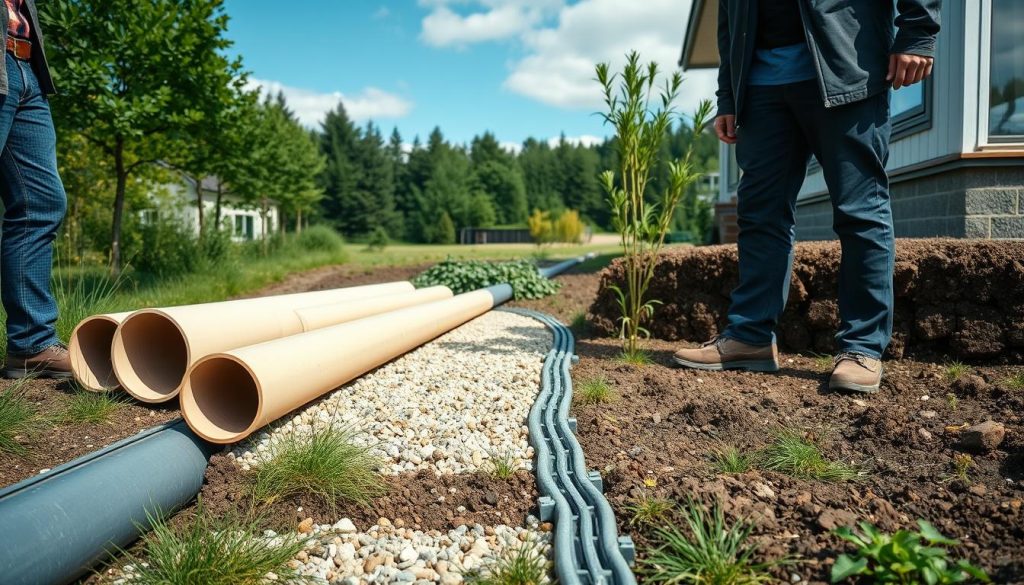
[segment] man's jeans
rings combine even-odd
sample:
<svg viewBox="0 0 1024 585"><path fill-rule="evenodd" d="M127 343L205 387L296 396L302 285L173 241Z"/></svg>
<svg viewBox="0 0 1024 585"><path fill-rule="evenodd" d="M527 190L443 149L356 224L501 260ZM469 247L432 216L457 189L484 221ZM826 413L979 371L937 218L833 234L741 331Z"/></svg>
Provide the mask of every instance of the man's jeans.
<svg viewBox="0 0 1024 585"><path fill-rule="evenodd" d="M886 168L890 132L888 91L856 103L825 109L815 80L778 86L753 86L748 89L741 128L737 132L736 157L743 174L738 188L739 258L739 286L733 291L728 326L722 335L748 344L767 345L773 341L775 327L787 301L793 255L796 198L804 180L811 153L820 162L833 206L833 227L843 245L838 284L841 323L836 337L838 350L880 358L892 337L894 237Z"/></svg>
<svg viewBox="0 0 1024 585"><path fill-rule="evenodd" d="M50 288L53 243L66 209L66 195L57 170L55 133L48 103L28 62L16 60L7 52L6 61L9 86L9 95L0 96L0 179L4 212L0 250L0 297L7 315L8 354L24 356L33 355L58 342L55 330L57 307Z"/></svg>

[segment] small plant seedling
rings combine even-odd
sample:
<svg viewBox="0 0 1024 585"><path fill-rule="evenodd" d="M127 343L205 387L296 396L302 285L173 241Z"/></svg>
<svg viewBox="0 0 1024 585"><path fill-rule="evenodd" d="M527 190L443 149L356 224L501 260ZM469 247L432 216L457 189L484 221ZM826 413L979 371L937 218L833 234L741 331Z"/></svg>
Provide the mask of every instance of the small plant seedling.
<svg viewBox="0 0 1024 585"><path fill-rule="evenodd" d="M754 562L758 552L757 545L748 541L753 528L752 524L742 520L727 525L722 507L716 504L710 511L702 505L691 501L678 510L685 522L685 529L672 525L656 529L655 536L660 545L654 552L640 561L647 583L672 584L682 583L709 584L753 585L772 582L773 578L768 571L773 567L790 563L787 559L763 562Z"/></svg>
<svg viewBox="0 0 1024 585"><path fill-rule="evenodd" d="M713 467L720 473L735 474L743 473L747 471L752 467L750 457L745 454L735 447L728 446L712 454Z"/></svg>
<svg viewBox="0 0 1024 585"><path fill-rule="evenodd" d="M957 361L952 361L946 365L943 372L944 376L947 381L953 381L958 379L965 374L969 372L970 368L964 363Z"/></svg>
<svg viewBox="0 0 1024 585"><path fill-rule="evenodd" d="M618 358L618 361L625 364L637 366L641 366L650 365L653 361L651 354L647 351L639 347L625 348L620 354Z"/></svg>
<svg viewBox="0 0 1024 585"><path fill-rule="evenodd" d="M630 525L636 526L645 525L657 525L662 523L675 506L672 502L666 499L652 497L645 494L637 499L631 504L627 506L627 511L631 514L630 521Z"/></svg>
<svg viewBox="0 0 1024 585"><path fill-rule="evenodd" d="M969 473L974 464L973 458L968 454L958 454L953 457L953 462L954 470L953 475L949 476L945 481L959 480L966 485L970 483Z"/></svg>
<svg viewBox="0 0 1024 585"><path fill-rule="evenodd" d="M601 404L611 402L615 397L615 393L609 382L603 377L598 377L589 379L582 382L577 391L578 401L583 404Z"/></svg>
<svg viewBox="0 0 1024 585"><path fill-rule="evenodd" d="M29 378L25 378L15 382L8 387L0 391L0 452L16 455L23 455L27 452L25 448L16 438L36 430L37 430L40 422L39 417L25 394L25 384Z"/></svg>
<svg viewBox="0 0 1024 585"><path fill-rule="evenodd" d="M1007 386L1012 389L1017 390L1024 390L1024 370L1009 377L1006 382Z"/></svg>
<svg viewBox="0 0 1024 585"><path fill-rule="evenodd" d="M550 582L549 575L551 564L546 556L528 540L517 547L514 551L504 554L489 566L481 570L467 572L463 574L465 582L470 585L537 585Z"/></svg>
<svg viewBox="0 0 1024 585"><path fill-rule="evenodd" d="M958 399L956 395L952 393L946 393L946 399L949 406L952 411L956 411L958 406Z"/></svg>
<svg viewBox="0 0 1024 585"><path fill-rule="evenodd" d="M800 433L793 431L783 431L778 434L774 442L761 451L758 458L762 468L804 479L812 479L830 481L845 481L855 479L859 476L857 469L845 464L828 460L817 445L804 438Z"/></svg>
<svg viewBox="0 0 1024 585"><path fill-rule="evenodd" d="M835 535L853 544L857 548L853 555L842 554L836 559L831 572L831 583L837 583L853 578L875 583L915 583L944 584L965 583L973 580L991 582L986 573L965 560L953 562L944 546L957 546L958 541L944 537L931 523L918 519L919 531L900 530L891 535L882 532L872 525L864 522L859 524L859 533L848 527L841 527L833 531Z"/></svg>
<svg viewBox="0 0 1024 585"><path fill-rule="evenodd" d="M833 356L826 354L814 354L813 360L816 368L820 370L829 370L832 368L834 359Z"/></svg>
<svg viewBox="0 0 1024 585"><path fill-rule="evenodd" d="M108 422L113 414L131 402L125 396L111 392L92 392L81 388L77 388L65 409L55 417L55 423L60 424L70 424L81 423L100 424Z"/></svg>
<svg viewBox="0 0 1024 585"><path fill-rule="evenodd" d="M513 455L511 451L508 450L500 454L492 454L490 461L491 464L490 473L494 478L501 480L507 480L513 477L519 469L519 463Z"/></svg>

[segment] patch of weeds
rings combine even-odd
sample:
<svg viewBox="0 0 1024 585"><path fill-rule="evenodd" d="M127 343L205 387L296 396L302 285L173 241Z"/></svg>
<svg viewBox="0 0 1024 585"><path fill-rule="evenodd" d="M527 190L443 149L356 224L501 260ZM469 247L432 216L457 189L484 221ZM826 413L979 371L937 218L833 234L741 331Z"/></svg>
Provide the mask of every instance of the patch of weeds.
<svg viewBox="0 0 1024 585"><path fill-rule="evenodd" d="M777 434L775 440L761 451L758 458L761 467L799 478L832 481L846 481L858 478L858 470L852 466L829 460L825 457L818 446L803 437L800 433L792 431L784 431Z"/></svg>
<svg viewBox="0 0 1024 585"><path fill-rule="evenodd" d="M968 454L960 454L954 456L952 461L954 469L953 474L947 477L944 482L959 480L966 485L970 484L969 472L974 465L973 458Z"/></svg>
<svg viewBox="0 0 1024 585"><path fill-rule="evenodd" d="M581 404L599 404L611 402L615 397L615 393L609 382L603 377L600 376L583 381L576 390L575 394Z"/></svg>
<svg viewBox="0 0 1024 585"><path fill-rule="evenodd" d="M726 523L721 505L717 504L710 510L698 503L692 501L679 509L685 521L685 529L673 525L655 530L656 540L661 544L650 556L640 561L647 582L668 584L687 583L702 585L753 585L772 582L772 577L768 571L775 566L789 563L786 559L759 563L754 560L758 553L757 545L748 541L754 525L742 520L730 524Z"/></svg>
<svg viewBox="0 0 1024 585"><path fill-rule="evenodd" d="M511 479L520 468L518 461L511 451L505 451L504 453L498 454L492 454L490 461L491 465L490 471L490 475L495 478L501 480L506 480Z"/></svg>
<svg viewBox="0 0 1024 585"><path fill-rule="evenodd" d="M54 422L61 424L71 424L82 423L99 424L107 422L117 411L131 402L123 394L111 392L93 392L77 387L68 404L63 411L56 416Z"/></svg>
<svg viewBox="0 0 1024 585"><path fill-rule="evenodd" d="M645 494L626 507L631 516L629 521L630 525L636 526L643 525L655 525L662 524L674 507L674 503L666 499L649 496Z"/></svg>
<svg viewBox="0 0 1024 585"><path fill-rule="evenodd" d="M26 396L25 385L30 378L24 378L13 383L7 388L0 391L0 452L16 455L24 455L27 451L25 447L18 442L17 437L27 434L37 429L40 421L37 413Z"/></svg>
<svg viewBox="0 0 1024 585"><path fill-rule="evenodd" d="M634 348L632 349L624 349L617 358L619 362L630 365L641 366L649 365L653 363L653 359L649 351L639 348Z"/></svg>
<svg viewBox="0 0 1024 585"><path fill-rule="evenodd" d="M958 407L958 399L956 395L952 393L947 393L946 396L947 403L952 411L956 411Z"/></svg>
<svg viewBox="0 0 1024 585"><path fill-rule="evenodd" d="M948 381L954 381L970 371L970 367L962 362L956 361L952 361L946 365L943 371L944 378Z"/></svg>
<svg viewBox="0 0 1024 585"><path fill-rule="evenodd" d="M712 454L713 467L720 473L735 474L743 473L751 469L752 463L749 456L745 454L735 447L728 446Z"/></svg>
<svg viewBox="0 0 1024 585"><path fill-rule="evenodd" d="M356 445L349 430L330 427L302 435L291 433L283 436L271 446L269 456L255 468L252 479L251 494L257 501L266 503L301 493L312 493L330 505L339 500L366 503L385 492L385 484L377 472L379 461L369 453L369 448Z"/></svg>
<svg viewBox="0 0 1024 585"><path fill-rule="evenodd" d="M832 368L834 360L833 356L826 354L813 354L813 362L815 366L818 370L829 370Z"/></svg>
<svg viewBox="0 0 1024 585"><path fill-rule="evenodd" d="M583 332L589 330L589 324L585 312L581 311L576 313L575 313L572 319L570 327L577 332Z"/></svg>
<svg viewBox="0 0 1024 585"><path fill-rule="evenodd" d="M991 582L986 573L965 560L952 561L947 550L941 547L959 545L958 541L945 537L930 523L918 519L919 531L900 530L891 535L881 532L871 524L861 522L859 533L848 527L842 527L835 530L833 534L855 545L857 551L852 555L842 554L836 559L831 572L831 583L837 583L851 578L878 583L918 583L941 584L963 583L973 581Z"/></svg>
<svg viewBox="0 0 1024 585"><path fill-rule="evenodd" d="M492 564L484 569L469 571L463 574L466 583L470 585L537 585L551 581L548 577L551 564L545 555L535 547L528 540L516 548L514 552L504 554Z"/></svg>
<svg viewBox="0 0 1024 585"><path fill-rule="evenodd" d="M264 577L273 571L277 576L275 583L293 584L308 583L308 578L301 576L287 565L304 547L304 538L298 535L280 536L270 539L264 537L256 522L243 522L232 519L214 520L200 509L191 522L179 529L173 529L163 520L151 518L152 531L144 537L139 557L127 553L128 561L133 565L130 582L136 585L261 585L269 581Z"/></svg>
<svg viewBox="0 0 1024 585"><path fill-rule="evenodd" d="M1006 384L1012 389L1017 390L1024 390L1024 370L1011 376L1006 380Z"/></svg>

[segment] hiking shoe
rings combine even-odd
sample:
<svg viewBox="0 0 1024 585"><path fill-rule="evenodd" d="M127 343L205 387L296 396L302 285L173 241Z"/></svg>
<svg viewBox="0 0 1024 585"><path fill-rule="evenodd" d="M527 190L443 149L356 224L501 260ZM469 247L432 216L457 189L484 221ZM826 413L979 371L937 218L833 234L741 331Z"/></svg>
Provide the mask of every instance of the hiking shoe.
<svg viewBox="0 0 1024 585"><path fill-rule="evenodd" d="M4 370L4 376L8 378L17 379L33 376L39 378L61 379L70 378L72 374L68 349L62 344L56 344L32 356L20 356L8 355L6 366Z"/></svg>
<svg viewBox="0 0 1024 585"><path fill-rule="evenodd" d="M679 366L696 369L707 370L716 370L737 369L761 372L774 372L779 370L777 349L774 344L763 346L750 345L728 338L719 336L705 343L699 348L678 350L673 356L673 361Z"/></svg>
<svg viewBox="0 0 1024 585"><path fill-rule="evenodd" d="M842 390L863 393L875 393L879 391L883 372L882 361L859 353L849 352L837 354L834 360L833 370L829 380L829 390Z"/></svg>

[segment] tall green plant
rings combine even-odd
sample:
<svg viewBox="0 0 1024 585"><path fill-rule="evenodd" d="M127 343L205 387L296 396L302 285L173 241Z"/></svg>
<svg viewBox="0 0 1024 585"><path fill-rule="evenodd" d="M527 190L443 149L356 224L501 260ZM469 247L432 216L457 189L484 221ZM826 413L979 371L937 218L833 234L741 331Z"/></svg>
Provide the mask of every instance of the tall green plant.
<svg viewBox="0 0 1024 585"><path fill-rule="evenodd" d="M693 140L681 158L668 162L669 182L660 193L647 193L652 169L659 165L663 142L671 128L672 118L677 115L673 105L679 93L683 77L677 72L667 78L662 87L658 88L659 71L656 63L642 64L638 52L630 52L622 73L611 73L607 62L596 66L597 79L603 87L607 113L602 115L605 122L615 128L620 167L617 172L606 169L601 175L601 182L611 204L613 226L620 235L625 271L625 287L613 286L620 306L624 352L628 357L640 354L639 339L649 334L641 323L652 316L658 300L646 298L658 253L662 247L676 209L687 189L700 176L693 161L697 140ZM692 129L695 136L700 136L711 113L711 103L705 99L694 114Z"/></svg>

